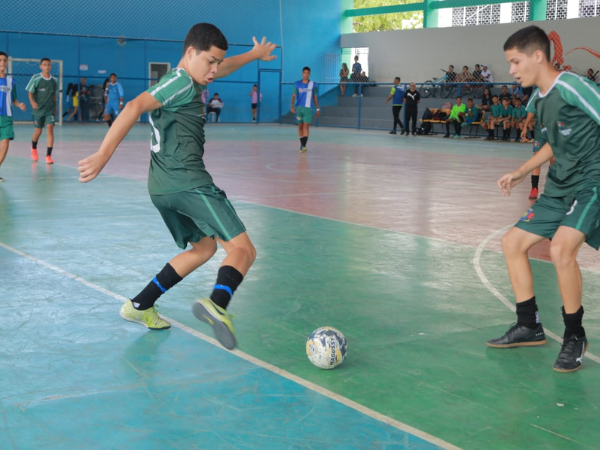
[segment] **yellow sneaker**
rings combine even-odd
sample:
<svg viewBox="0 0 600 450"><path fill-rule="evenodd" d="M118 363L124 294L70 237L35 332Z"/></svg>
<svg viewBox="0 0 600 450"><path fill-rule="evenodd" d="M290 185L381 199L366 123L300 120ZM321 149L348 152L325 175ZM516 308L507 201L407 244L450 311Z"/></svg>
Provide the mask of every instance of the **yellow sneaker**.
<svg viewBox="0 0 600 450"><path fill-rule="evenodd" d="M134 308L131 300L124 303L120 311L121 317L127 321L139 323L150 329L157 330L167 329L171 327L170 323L160 317L157 312L155 307L152 307L146 310L138 310Z"/></svg>
<svg viewBox="0 0 600 450"><path fill-rule="evenodd" d="M195 302L193 306L193 314L197 319L210 325L213 329L216 339L226 348L232 350L236 345L236 338L230 314L224 309L213 303L211 299L207 298L203 298Z"/></svg>

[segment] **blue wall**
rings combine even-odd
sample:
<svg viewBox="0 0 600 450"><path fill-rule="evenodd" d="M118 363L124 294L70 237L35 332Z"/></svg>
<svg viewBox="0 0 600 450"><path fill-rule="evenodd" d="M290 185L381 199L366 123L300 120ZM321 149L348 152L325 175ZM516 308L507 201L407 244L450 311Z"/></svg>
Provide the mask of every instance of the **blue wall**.
<svg viewBox="0 0 600 450"><path fill-rule="evenodd" d="M234 1L209 3L184 0L169 3L137 0L108 0L83 4L77 0L60 0L46 9L46 0L32 0L26 3L10 2L3 6L1 30L104 36L114 37L104 39L81 37L34 35L0 32L0 49L6 49L10 56L17 58L49 58L63 61L64 90L69 82L77 82L80 76L86 76L89 84L101 84L110 72L116 72L125 91L125 101L130 100L148 87L148 62L169 62L174 68L180 60L183 43L130 40L126 38L138 38L182 41L189 28L197 22L212 22L221 28L231 45L227 57L250 50L253 38L265 36L279 44L283 41L284 51L276 50L278 59L272 62L255 62L209 87L211 93L218 92L226 103L220 120L247 122L251 120L249 93L252 85L259 80L258 69L283 69L283 81L293 81L300 78L302 66L309 65L313 70L313 79L318 81L325 78L325 53L339 53L341 6L341 0L328 1L325 9L322 1L308 0L301 2L283 1L281 13L279 0ZM277 120L280 87L276 83L278 75L261 75L263 99L261 106L261 122ZM280 99L284 114L289 108L289 97ZM45 14L29 14L38 2ZM21 100L25 99L24 82L19 80ZM119 43L115 36L125 37L124 42ZM82 64L88 66L86 70L79 70Z"/></svg>

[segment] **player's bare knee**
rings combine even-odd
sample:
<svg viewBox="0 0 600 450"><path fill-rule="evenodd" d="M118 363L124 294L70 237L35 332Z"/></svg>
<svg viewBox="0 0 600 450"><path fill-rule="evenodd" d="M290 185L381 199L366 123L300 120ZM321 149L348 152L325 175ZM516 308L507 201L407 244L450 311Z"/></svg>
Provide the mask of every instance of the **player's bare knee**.
<svg viewBox="0 0 600 450"><path fill-rule="evenodd" d="M573 249L569 246L560 241L552 241L550 248L550 257L552 261L556 268L566 267L570 265L576 261L576 255Z"/></svg>

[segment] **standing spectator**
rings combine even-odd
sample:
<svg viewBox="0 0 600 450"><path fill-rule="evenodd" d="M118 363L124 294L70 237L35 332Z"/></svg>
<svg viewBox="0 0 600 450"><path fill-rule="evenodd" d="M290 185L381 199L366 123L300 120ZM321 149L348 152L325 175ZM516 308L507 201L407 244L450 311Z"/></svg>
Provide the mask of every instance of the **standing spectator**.
<svg viewBox="0 0 600 450"><path fill-rule="evenodd" d="M14 140L14 133L12 111L12 105L16 106L24 112L26 109L26 105L18 101L17 88L12 76L7 76L6 72L8 65L8 55L4 52L0 51L0 167L8 152L10 140ZM5 181L0 176L0 182Z"/></svg>
<svg viewBox="0 0 600 450"><path fill-rule="evenodd" d="M302 73L302 79L294 83L294 87L293 94L291 98L291 112L295 114L298 124L299 137L301 145L299 151L303 153L307 151L306 145L309 137L309 128L312 121L312 107L314 102L316 109L316 117L319 118L318 93L317 84L310 80L311 71L309 67L304 67Z"/></svg>
<svg viewBox="0 0 600 450"><path fill-rule="evenodd" d="M454 73L454 67L453 65L449 65L448 71L446 73L446 82L451 83L453 83L457 81L457 75L455 71Z"/></svg>
<svg viewBox="0 0 600 450"><path fill-rule="evenodd" d="M357 54L354 58L354 63L352 67L352 70L351 81L355 83L359 83L361 77L362 67L360 63L358 61L359 59ZM353 97L357 97L359 92L359 84L355 84L354 87L354 92Z"/></svg>
<svg viewBox="0 0 600 450"><path fill-rule="evenodd" d="M207 109L207 113L209 114L214 112L216 116L216 122L219 122L220 115L221 111L224 106L224 104L218 93L215 93L213 97L208 104Z"/></svg>
<svg viewBox="0 0 600 450"><path fill-rule="evenodd" d="M37 143L44 127L46 125L47 139L47 147L46 164L54 164L51 156L54 140L54 128L57 104L58 82L50 73L51 69L51 60L48 58L42 58L40 63L41 73L33 76L26 87L32 108L33 119L35 128L32 137L31 157L33 161L38 161Z"/></svg>
<svg viewBox="0 0 600 450"><path fill-rule="evenodd" d="M395 77L394 84L388 97L385 101L385 105L386 104L393 99L392 105L393 121L393 129L389 134L397 134L397 125L400 125L401 135L403 135L405 130L402 122L400 118L400 113L403 106L403 102L405 91L399 85L400 81L401 81L400 77Z"/></svg>
<svg viewBox="0 0 600 450"><path fill-rule="evenodd" d="M596 77L600 71L600 70L595 72L594 72L592 68L588 69L586 77L586 78L595 83L596 81Z"/></svg>
<svg viewBox="0 0 600 450"><path fill-rule="evenodd" d="M446 121L446 134L442 137L449 138L450 134L449 135L450 124L451 122L454 126L455 133L453 138L460 138L462 123L465 122L466 105L462 103L462 99L459 95L456 99L456 105L453 106L450 115Z"/></svg>
<svg viewBox="0 0 600 450"><path fill-rule="evenodd" d="M348 82L349 70L346 63L343 63L339 73L340 79L340 95L343 96L345 95L346 87L346 83Z"/></svg>
<svg viewBox="0 0 600 450"><path fill-rule="evenodd" d="M509 104L513 103L512 102L512 96L508 91L508 87L505 85L502 86L502 91L499 97L500 102L503 102L504 99L507 99Z"/></svg>
<svg viewBox="0 0 600 450"><path fill-rule="evenodd" d="M477 82L481 82L483 81L481 68L479 64L476 64L474 68L474 70L472 74L473 81Z"/></svg>
<svg viewBox="0 0 600 450"><path fill-rule="evenodd" d="M113 122L113 114L114 114L115 119L123 108L124 98L124 92L121 84L117 82L117 75L113 72L110 76L110 83L107 85L105 93L106 101L105 99L106 105L104 112L104 120L107 122L109 129Z"/></svg>
<svg viewBox="0 0 600 450"><path fill-rule="evenodd" d="M89 121L89 104L90 92L89 87L86 82L86 78L82 77L80 81L79 92L79 97L81 116L81 121L85 122Z"/></svg>
<svg viewBox="0 0 600 450"><path fill-rule="evenodd" d="M479 109L480 109L484 111L490 111L493 103L491 91L490 91L489 87L485 87L482 95L481 102Z"/></svg>
<svg viewBox="0 0 600 450"><path fill-rule="evenodd" d="M403 103L406 105L405 114L405 130L407 137L409 134L409 125L412 119L412 135L416 136L418 105L420 101L420 95L416 88L416 84L413 82L411 82L408 90L404 95Z"/></svg>
<svg viewBox="0 0 600 450"><path fill-rule="evenodd" d="M262 93L258 93L258 85L254 84L250 94L249 95L251 98L251 102L252 118L253 122L256 122L258 103L263 100L262 99Z"/></svg>
<svg viewBox="0 0 600 450"><path fill-rule="evenodd" d="M483 69L481 73L482 78L484 82L489 83L493 83L493 81L494 81L492 72L489 70L487 64L482 64Z"/></svg>
<svg viewBox="0 0 600 450"><path fill-rule="evenodd" d="M72 110L66 120L68 123L70 119L73 118L75 122L78 121L79 98L78 88L77 83L73 83L72 86L70 83L71 89L70 94L71 98L71 102Z"/></svg>

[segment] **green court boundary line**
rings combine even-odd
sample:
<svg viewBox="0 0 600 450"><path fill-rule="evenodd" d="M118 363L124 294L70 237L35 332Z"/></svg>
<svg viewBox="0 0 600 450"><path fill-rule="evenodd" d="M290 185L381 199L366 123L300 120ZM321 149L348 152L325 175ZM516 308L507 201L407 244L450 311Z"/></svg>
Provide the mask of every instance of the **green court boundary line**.
<svg viewBox="0 0 600 450"><path fill-rule="evenodd" d="M187 333L219 348L224 351L231 353L255 365L287 379L308 389L318 393L367 416L447 450L461 450L460 448L443 440L390 417L384 415L311 382L239 350L227 350L220 345L217 340L179 322L161 314L163 318L171 322L174 326ZM0 246L8 251L30 260L68 278L80 283L85 286L122 302L128 301L129 299L93 283L33 256L0 242ZM145 330L144 332L153 332Z"/></svg>
<svg viewBox="0 0 600 450"><path fill-rule="evenodd" d="M482 254L490 240L494 238L497 235L514 226L515 225L511 224L495 231L486 237L478 246L472 261L475 271L483 285L502 303L513 312L517 311L515 305L508 300L501 292L492 285L483 272L480 262ZM558 343L562 343L564 341L561 337L545 327L544 326L544 331L547 335ZM585 357L599 364L600 364L600 358L597 356L589 352L585 352Z"/></svg>

